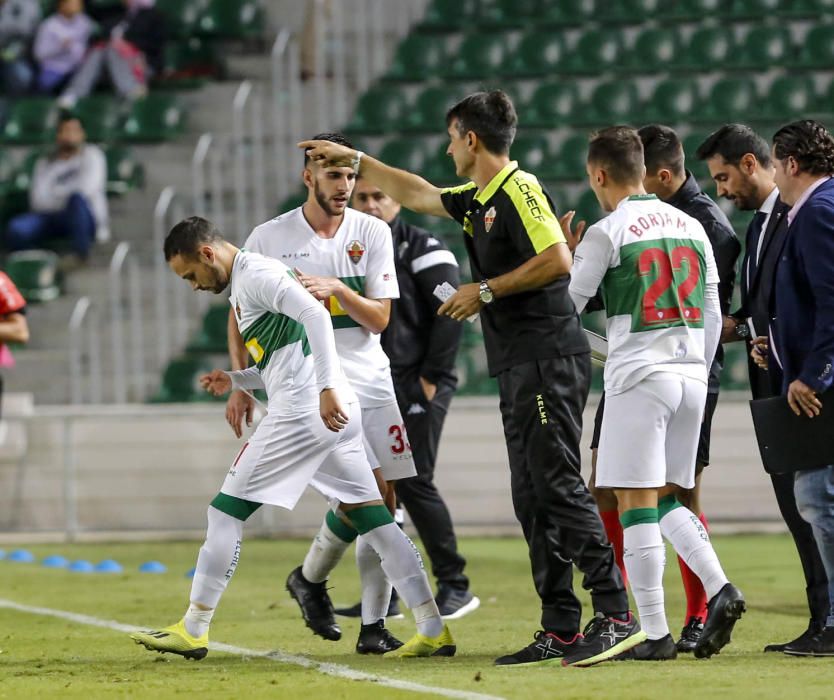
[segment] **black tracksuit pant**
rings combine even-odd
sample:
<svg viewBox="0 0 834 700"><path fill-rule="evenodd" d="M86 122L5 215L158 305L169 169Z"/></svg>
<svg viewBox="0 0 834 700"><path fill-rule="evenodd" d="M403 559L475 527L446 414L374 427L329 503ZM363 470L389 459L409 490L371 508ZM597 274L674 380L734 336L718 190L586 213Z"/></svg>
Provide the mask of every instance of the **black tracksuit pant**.
<svg viewBox="0 0 834 700"><path fill-rule="evenodd" d="M403 377L393 376L399 405L405 424L413 454L417 476L396 481L396 492L399 500L407 510L429 557L433 574L440 585L466 590L470 584L463 572L467 561L458 552L456 538L450 513L433 480L439 442L447 412L455 391L455 385L445 382L439 382L434 399L428 402L419 385L419 375Z"/></svg>
<svg viewBox="0 0 834 700"><path fill-rule="evenodd" d="M581 606L572 589L572 563L584 574L583 587L591 592L594 609L606 614L623 613L629 608L627 595L595 503L580 473L580 442L583 411L589 391L590 367L589 353L521 363L498 374L500 402L509 459L513 505L528 545L534 584L542 602L542 628L569 638L580 629Z"/></svg>

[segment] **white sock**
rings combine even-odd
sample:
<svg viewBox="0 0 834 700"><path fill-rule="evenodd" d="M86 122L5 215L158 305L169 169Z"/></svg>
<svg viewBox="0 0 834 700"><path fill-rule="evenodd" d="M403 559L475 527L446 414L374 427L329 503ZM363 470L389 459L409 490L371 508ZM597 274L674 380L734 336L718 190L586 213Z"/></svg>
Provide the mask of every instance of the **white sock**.
<svg viewBox="0 0 834 700"><path fill-rule="evenodd" d="M356 560L359 571L362 591L361 601L362 619L362 624L371 624L385 618L391 598L392 586L388 581L382 568L380 557L364 537L360 536L357 541L356 550Z"/></svg>
<svg viewBox="0 0 834 700"><path fill-rule="evenodd" d="M204 610L197 607L192 603L186 612L184 618L185 627L189 634L195 637L200 637L208 631L214 613L214 609Z"/></svg>
<svg viewBox="0 0 834 700"><path fill-rule="evenodd" d="M670 633L665 614L662 580L665 563L665 549L659 525L655 523L640 523L624 527L623 534L624 560L631 589L637 605L641 627L646 633L649 639L659 639Z"/></svg>
<svg viewBox="0 0 834 700"><path fill-rule="evenodd" d="M712 599L728 581L710 541L708 533L698 518L686 507L681 506L672 509L659 521L663 536L671 543L678 554L701 581L708 599Z"/></svg>
<svg viewBox="0 0 834 700"><path fill-rule="evenodd" d="M328 524L328 517L334 517L329 514L325 518L319 531L314 538L302 566L302 574L305 579L313 583L320 583L326 580L331 572L341 559L351 542L346 541L335 534Z"/></svg>
<svg viewBox="0 0 834 700"><path fill-rule="evenodd" d="M191 589L190 602L201 604L213 613L235 570L239 560L244 522L210 506L207 512L208 524L206 539L199 552ZM201 636L208 626L212 615L205 622L205 628L201 627L196 614L189 617L193 605L186 614L186 628L191 636Z"/></svg>
<svg viewBox="0 0 834 700"><path fill-rule="evenodd" d="M443 623L433 597L420 554L406 534L392 521L366 532L363 536L380 556L382 568L388 579L397 590L406 605L413 610L418 630L421 634L430 637L438 636L443 630Z"/></svg>

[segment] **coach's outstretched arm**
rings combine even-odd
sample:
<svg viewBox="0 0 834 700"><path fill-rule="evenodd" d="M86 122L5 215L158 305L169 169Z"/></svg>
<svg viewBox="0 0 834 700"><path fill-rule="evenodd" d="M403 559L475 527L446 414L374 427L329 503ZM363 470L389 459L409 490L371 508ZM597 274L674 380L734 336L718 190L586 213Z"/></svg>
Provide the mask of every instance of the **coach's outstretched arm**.
<svg viewBox="0 0 834 700"><path fill-rule="evenodd" d="M361 176L384 191L387 195L400 202L403 206L416 212L450 218L441 201L441 188L435 186L416 174L389 166L374 158L352 148L328 141L320 140L301 141L298 146L306 151L311 159L324 161L334 166L347 167L354 167Z"/></svg>

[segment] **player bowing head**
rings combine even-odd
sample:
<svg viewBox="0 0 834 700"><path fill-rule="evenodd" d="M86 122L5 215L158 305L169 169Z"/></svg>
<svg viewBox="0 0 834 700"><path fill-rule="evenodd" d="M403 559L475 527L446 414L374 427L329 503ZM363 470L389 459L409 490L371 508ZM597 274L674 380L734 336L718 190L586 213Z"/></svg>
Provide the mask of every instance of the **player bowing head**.
<svg viewBox="0 0 834 700"><path fill-rule="evenodd" d="M166 239L164 245L165 258L173 272L191 284L193 290L210 291L216 294L222 293L229 286L231 263L237 250L227 242L212 223L199 217L190 217L176 225Z"/></svg>
<svg viewBox="0 0 834 700"><path fill-rule="evenodd" d="M355 184L356 170L352 164L344 165L337 165L329 163L322 158L312 158L309 154L309 150L305 150L304 161L303 181L309 191L313 193L317 203L326 214L332 217L337 217L342 215L347 206ZM353 145L342 135L337 133L321 133L312 138L318 141L327 141L353 149Z"/></svg>
<svg viewBox="0 0 834 700"><path fill-rule="evenodd" d="M621 188L625 185L635 186L644 193L643 182L646 171L644 160L642 143L638 134L633 128L622 126L613 126L599 132L590 140L586 167L589 183L604 211L611 212L615 210L621 198Z"/></svg>

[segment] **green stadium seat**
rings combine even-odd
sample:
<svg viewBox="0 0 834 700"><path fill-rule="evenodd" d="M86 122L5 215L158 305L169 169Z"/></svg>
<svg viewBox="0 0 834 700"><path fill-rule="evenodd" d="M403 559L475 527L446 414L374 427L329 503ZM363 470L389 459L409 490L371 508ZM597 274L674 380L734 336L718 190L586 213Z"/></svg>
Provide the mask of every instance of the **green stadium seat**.
<svg viewBox="0 0 834 700"><path fill-rule="evenodd" d="M659 14L659 19L663 21L681 22L694 21L700 21L707 17L716 16L720 11L726 0L670 0Z"/></svg>
<svg viewBox="0 0 834 700"><path fill-rule="evenodd" d="M26 154L21 162L15 169L9 184L11 190L19 192L27 196L37 160L47 152L47 147L40 146L30 149Z"/></svg>
<svg viewBox="0 0 834 700"><path fill-rule="evenodd" d="M482 0L477 21L480 26L502 30L522 27L529 23L534 23L538 21L544 4L543 0Z"/></svg>
<svg viewBox="0 0 834 700"><path fill-rule="evenodd" d="M789 29L784 26L774 27L760 26L754 28L748 33L739 49L731 60L730 65L734 68L757 70L765 70L771 66L779 67L795 59L796 50L793 45Z"/></svg>
<svg viewBox="0 0 834 700"><path fill-rule="evenodd" d="M653 93L646 103L643 110L643 122L669 123L688 122L693 112L700 107L700 100L698 86L695 80L678 77L673 79L663 80L656 85Z"/></svg>
<svg viewBox="0 0 834 700"><path fill-rule="evenodd" d="M402 81L423 81L428 76L439 74L446 60L446 37L442 35L412 33L402 41L398 47L391 66L386 75L386 79Z"/></svg>
<svg viewBox="0 0 834 700"><path fill-rule="evenodd" d="M203 401L211 396L203 390L199 383L199 376L210 371L214 368L207 358L199 355L186 355L171 361L164 372L160 389L158 393L151 401L156 402L186 402Z"/></svg>
<svg viewBox="0 0 834 700"><path fill-rule="evenodd" d="M511 158L518 161L520 169L534 174L540 179L549 179L554 177L555 161L547 137L542 134L535 134L525 133L516 137L511 148Z"/></svg>
<svg viewBox="0 0 834 700"><path fill-rule="evenodd" d="M418 95L404 123L405 130L410 132L429 133L435 133L444 128L446 112L466 94L458 88L450 86L429 86Z"/></svg>
<svg viewBox="0 0 834 700"><path fill-rule="evenodd" d="M276 211L276 215L279 215L297 208L305 203L307 199L308 193L307 188L303 188L290 195L280 203Z"/></svg>
<svg viewBox="0 0 834 700"><path fill-rule="evenodd" d="M740 21L755 20L766 17L770 17L776 14L780 6L786 4L783 0L730 0L724 4L720 12L723 16L731 19Z"/></svg>
<svg viewBox="0 0 834 700"><path fill-rule="evenodd" d="M614 2L603 2L599 4L594 16L601 24L633 25L641 24L654 17L666 3L662 0L618 0Z"/></svg>
<svg viewBox="0 0 834 700"><path fill-rule="evenodd" d="M467 28L476 20L479 10L479 0L432 0L419 27L420 31L446 32L444 33L454 32Z"/></svg>
<svg viewBox="0 0 834 700"><path fill-rule="evenodd" d="M666 71L678 58L683 42L679 32L674 27L653 27L644 30L638 34L625 62L619 67L640 74L645 74Z"/></svg>
<svg viewBox="0 0 834 700"><path fill-rule="evenodd" d="M165 15L167 31L173 36L186 37L192 36L196 29L202 14L208 8L209 0L166 0L158 4L158 9Z"/></svg>
<svg viewBox="0 0 834 700"><path fill-rule="evenodd" d="M703 131L697 130L691 132L686 136L681 139L684 151L686 168L691 171L699 182L710 179L709 170L704 162L696 158L696 151L711 133L708 131Z"/></svg>
<svg viewBox="0 0 834 700"><path fill-rule="evenodd" d="M103 94L95 94L79 100L73 111L82 121L88 140L92 142L104 142L112 140L119 135L122 119L122 112L120 104L115 96Z"/></svg>
<svg viewBox="0 0 834 700"><path fill-rule="evenodd" d="M760 103L754 82L750 77L721 78L713 86L701 109L692 114L692 121L720 124L730 121L748 121L760 117Z"/></svg>
<svg viewBox="0 0 834 700"><path fill-rule="evenodd" d="M554 178L561 180L576 181L586 177L586 167L588 148L588 137L583 134L575 134L568 137L561 145L558 150L558 155L555 159Z"/></svg>
<svg viewBox="0 0 834 700"><path fill-rule="evenodd" d="M524 36L513 54L505 64L501 73L518 77L528 77L547 76L561 72L562 66L566 53L566 47L563 37L557 32L536 30Z"/></svg>
<svg viewBox="0 0 834 700"><path fill-rule="evenodd" d="M580 196L575 205L576 214L573 222L586 221L586 226L590 226L603 218L606 214L600 206L596 196L593 191L589 189Z"/></svg>
<svg viewBox="0 0 834 700"><path fill-rule="evenodd" d="M216 304L209 307L203 318L201 327L197 335L187 346L187 353L227 353L227 328L230 304Z"/></svg>
<svg viewBox="0 0 834 700"><path fill-rule="evenodd" d="M805 38L799 45L799 50L795 60L788 62L791 65L807 68L819 68L830 69L834 62L834 25L829 24L814 27L810 29Z"/></svg>
<svg viewBox="0 0 834 700"><path fill-rule="evenodd" d="M58 111L54 99L50 98L25 98L14 101L9 110L0 140L4 143L10 145L40 144L52 140L54 136L54 129L57 123Z"/></svg>
<svg viewBox="0 0 834 700"><path fill-rule="evenodd" d="M123 146L111 146L104 149L107 163L107 191L109 195L119 196L135 189L144 187L145 179L144 167L132 154L129 149Z"/></svg>
<svg viewBox="0 0 834 700"><path fill-rule="evenodd" d="M5 149L0 149L0 188L7 186L12 177L16 167L16 164L9 151Z"/></svg>
<svg viewBox="0 0 834 700"><path fill-rule="evenodd" d="M718 26L714 27L702 27L696 30L689 39L686 49L679 53L678 57L669 67L674 70L702 71L726 68L736 49L734 36L730 28Z"/></svg>
<svg viewBox="0 0 834 700"><path fill-rule="evenodd" d="M812 18L817 19L821 16L834 11L834 0L792 0L792 2L781 2L776 12L777 16L792 18Z"/></svg>
<svg viewBox="0 0 834 700"><path fill-rule="evenodd" d="M360 99L352 119L346 128L346 132L350 134L375 134L401 130L405 122L408 108L404 92L391 85L381 85L370 88Z"/></svg>
<svg viewBox="0 0 834 700"><path fill-rule="evenodd" d="M135 101L132 105L131 110L123 126L122 133L123 137L132 142L159 142L171 139L183 133L185 126L185 113L181 104L174 95L150 93L147 97Z"/></svg>
<svg viewBox="0 0 834 700"><path fill-rule="evenodd" d="M746 343L731 343L724 346L724 368L721 375L721 388L725 390L749 390L749 382L747 352Z"/></svg>
<svg viewBox="0 0 834 700"><path fill-rule="evenodd" d="M61 295L61 291L59 283L59 257L55 252L47 250L28 250L9 253L5 260L4 269L27 302L35 303L51 301Z"/></svg>
<svg viewBox="0 0 834 700"><path fill-rule="evenodd" d="M201 12L197 25L197 33L204 36L219 37L234 39L256 38L262 36L265 32L265 21L263 5L257 0L237 0L233 2L226 0L209 0L207 7Z"/></svg>
<svg viewBox="0 0 834 700"><path fill-rule="evenodd" d="M632 122L639 115L640 105L639 95L635 82L619 79L601 83L593 90L586 109L581 110L575 122L580 124L593 125L605 125Z"/></svg>
<svg viewBox="0 0 834 700"><path fill-rule="evenodd" d="M194 36L177 42L167 42L165 50L165 58L163 73L154 82L153 89L195 89L204 85L208 79L221 79L225 76L227 68L221 53L213 42Z"/></svg>
<svg viewBox="0 0 834 700"><path fill-rule="evenodd" d="M563 72L595 75L608 70L614 70L619 62L623 59L624 52L621 31L612 29L592 29L583 33L576 44L566 56Z"/></svg>
<svg viewBox="0 0 834 700"><path fill-rule="evenodd" d="M578 88L575 81L558 81L544 83L537 87L527 104L522 106L519 120L523 127L557 128L564 125L573 123L578 116L581 106Z"/></svg>
<svg viewBox="0 0 834 700"><path fill-rule="evenodd" d="M792 75L778 77L772 84L767 95L761 117L778 121L789 121L815 112L817 108L817 98L813 78L809 75Z"/></svg>
<svg viewBox="0 0 834 700"><path fill-rule="evenodd" d="M448 139L444 139L427 159L425 166L424 177L435 185L442 186L450 186L460 184L461 180L456 174L454 162L450 156L445 153L448 147Z"/></svg>
<svg viewBox="0 0 834 700"><path fill-rule="evenodd" d="M500 33L477 33L466 35L457 50L441 70L442 75L448 78L462 80L480 79L498 74L508 59L508 47L506 36Z"/></svg>
<svg viewBox="0 0 834 700"><path fill-rule="evenodd" d="M427 158L426 145L420 138L394 138L386 142L379 152L379 159L386 164L415 173L421 173L424 169Z"/></svg>
<svg viewBox="0 0 834 700"><path fill-rule="evenodd" d="M537 26L550 27L571 27L584 25L593 18L597 4L597 0L558 0L558 2L543 2L539 17L536 21ZM608 0L599 0L600 4Z"/></svg>

